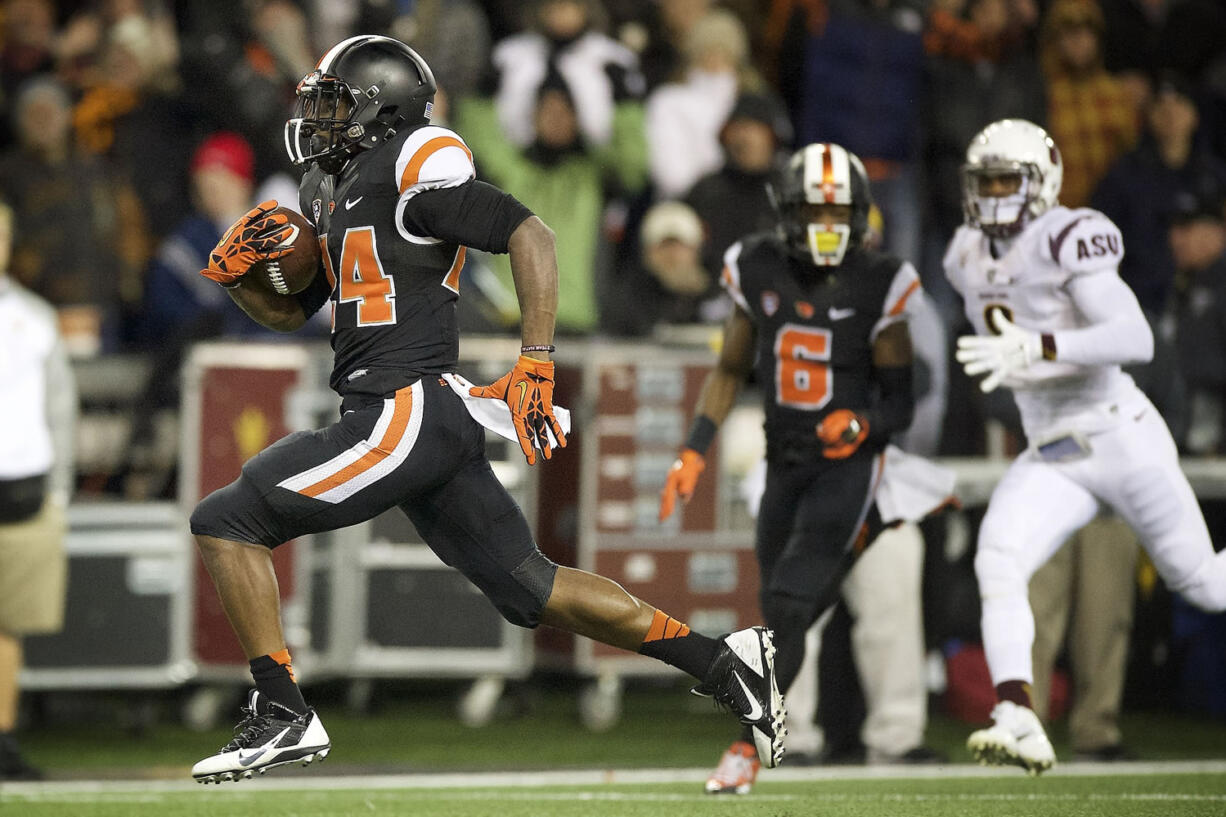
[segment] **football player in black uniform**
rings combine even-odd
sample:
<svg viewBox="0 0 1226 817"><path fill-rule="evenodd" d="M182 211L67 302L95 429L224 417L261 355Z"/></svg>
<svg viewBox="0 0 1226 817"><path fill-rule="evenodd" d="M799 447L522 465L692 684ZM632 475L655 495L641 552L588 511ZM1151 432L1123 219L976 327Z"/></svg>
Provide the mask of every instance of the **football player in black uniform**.
<svg viewBox="0 0 1226 817"><path fill-rule="evenodd" d="M661 499L660 520L671 515L678 497L687 502L705 465L704 455L755 363L757 382L764 391L767 474L756 530L763 616L775 635L777 684L785 691L796 676L804 655L805 630L837 600L840 586L857 554L881 527L873 502L884 448L891 435L908 427L913 413L912 352L905 307L920 285L912 265L862 246L871 202L867 177L859 158L835 144L811 144L796 152L787 165L775 196L781 229L749 236L728 249L721 281L737 306L725 326L721 354L703 389L688 438L666 480ZM758 761L744 734L725 754L706 786L707 792L748 792L757 776Z"/></svg>
<svg viewBox="0 0 1226 817"><path fill-rule="evenodd" d="M331 300L335 365L330 384L341 396L341 419L323 430L290 434L246 463L238 480L203 499L191 517L191 530L256 680L234 740L192 769L199 782L233 781L284 763L323 759L331 749L327 733L295 683L282 629L271 549L297 536L358 523L399 506L437 555L472 580L510 622L530 628L543 623L663 660L701 679L695 690L729 705L753 734L762 762L772 766L782 757L783 704L774 679L772 634L758 626L715 639L700 635L601 576L554 564L538 550L523 514L494 475L484 452L484 430L466 409L466 400L499 400L530 465L567 442L553 411L553 333L558 281L553 232L513 197L476 179L471 153L456 132L429 124L435 81L427 65L411 48L389 37L353 36L333 47L299 85L297 114L286 125L286 146L295 162L307 168L300 189L302 211L314 221L322 251L322 269L311 286L296 296L275 296L266 288L242 284L253 264L275 262L288 252L293 226L267 202L249 212L221 239L204 274L222 285L255 320L289 332ZM512 371L496 382L461 395L442 376L456 370L458 346L455 306L466 247L509 254L522 313L522 353Z"/></svg>

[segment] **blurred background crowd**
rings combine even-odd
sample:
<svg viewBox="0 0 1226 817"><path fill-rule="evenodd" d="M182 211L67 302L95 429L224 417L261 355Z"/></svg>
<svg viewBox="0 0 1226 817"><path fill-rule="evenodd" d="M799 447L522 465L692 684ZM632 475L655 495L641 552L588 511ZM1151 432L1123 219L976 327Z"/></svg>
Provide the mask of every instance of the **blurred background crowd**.
<svg viewBox="0 0 1226 817"><path fill-rule="evenodd" d="M959 171L968 141L984 124L1009 115L1046 126L1064 153L1063 205L1098 207L1121 227L1127 251L1120 275L1132 286L1156 331L1156 360L1134 373L1166 418L1185 455L1223 455L1226 447L1226 3L1217 0L307 0L1 0L0 22L0 195L15 212L9 275L53 304L81 380L83 411L78 431L76 498L174 499L179 370L187 347L198 339L233 336L276 338L245 318L220 288L197 275L222 231L254 203L269 198L297 207L297 174L285 155L282 132L298 81L330 46L353 33L385 33L409 43L429 61L440 87L433 120L458 130L474 152L479 175L518 197L556 231L560 270L559 341L586 336L638 338L664 344L692 325L715 331L731 307L717 285L724 249L750 231L773 228L776 219L764 184L795 147L814 141L836 141L864 159L875 200L871 238L919 268L931 309L913 327L931 407L912 434L911 449L939 455L1008 455L1024 444L1008 393L984 396L947 359L965 318L940 269L945 245L962 218ZM507 259L470 253L460 301L463 331L507 333L518 319ZM327 316L293 339L327 337ZM1224 541L1220 514L1209 514L1216 541Z"/></svg>
<svg viewBox="0 0 1226 817"><path fill-rule="evenodd" d="M145 368L130 388L132 401L151 409L177 405L177 366L185 346L197 338L263 333L197 272L222 229L253 202L269 197L297 206L296 175L284 154L282 132L297 82L330 45L356 32L391 34L413 45L431 63L440 87L434 121L457 128L474 150L480 175L519 197L557 231L562 280L558 329L570 335L660 336L661 326L718 324L730 308L716 284L724 249L743 234L775 223L764 183L792 147L819 140L839 142L865 160L876 201L874 239L918 267L938 316L925 332L935 383L948 391L944 427L929 432L926 453L983 454L985 417L1015 428L1007 395L983 404L959 373L946 382L940 357L960 330L962 310L943 279L939 258L961 215L958 169L969 138L988 121L1014 115L1046 125L1064 152L1063 204L1101 208L1123 229L1127 255L1121 271L1159 330L1159 361L1140 376L1187 452L1214 453L1221 448L1226 368L1221 243L1226 181L1226 33L1219 0L533 0L5 0L0 6L0 90L7 115L0 123L0 190L16 212L10 275L54 304L76 359L136 354ZM151 420L140 420L135 432L112 416L78 452L84 493L172 496L173 473L149 480ZM473 256L461 305L466 330L506 331L517 317L506 259Z"/></svg>

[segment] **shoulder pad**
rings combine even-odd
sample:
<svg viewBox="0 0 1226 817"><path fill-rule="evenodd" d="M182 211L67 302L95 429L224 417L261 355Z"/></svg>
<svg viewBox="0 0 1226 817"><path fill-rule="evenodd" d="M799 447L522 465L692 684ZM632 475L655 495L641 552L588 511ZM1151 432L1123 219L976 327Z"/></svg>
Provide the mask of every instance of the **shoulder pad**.
<svg viewBox="0 0 1226 817"><path fill-rule="evenodd" d="M1066 217L1046 226L1043 246L1040 250L1062 269L1071 274L1084 274L1117 268L1124 255L1122 236L1115 224L1098 211L1084 208L1067 212Z"/></svg>
<svg viewBox="0 0 1226 817"><path fill-rule="evenodd" d="M471 152L466 144L455 132L439 126L427 125L411 131L402 142L395 164L395 180L399 194L404 198L425 190L456 187L475 178L475 168Z"/></svg>

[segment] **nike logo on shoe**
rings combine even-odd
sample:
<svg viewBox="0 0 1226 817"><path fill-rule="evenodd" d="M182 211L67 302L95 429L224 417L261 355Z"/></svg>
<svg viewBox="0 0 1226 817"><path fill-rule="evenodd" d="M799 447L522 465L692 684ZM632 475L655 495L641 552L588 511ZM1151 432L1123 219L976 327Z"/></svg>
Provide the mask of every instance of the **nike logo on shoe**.
<svg viewBox="0 0 1226 817"><path fill-rule="evenodd" d="M738 672L733 671L733 675L741 687L750 704L750 708L744 717L751 721L755 722L762 719L764 712L761 703L743 680Z"/></svg>
<svg viewBox="0 0 1226 817"><path fill-rule="evenodd" d="M346 199L345 204L345 209L348 210L360 202L365 196L360 196L352 200Z"/></svg>
<svg viewBox="0 0 1226 817"><path fill-rule="evenodd" d="M856 312L855 307L843 308L838 308L831 306L828 310L828 318L832 321L837 321L854 316Z"/></svg>
<svg viewBox="0 0 1226 817"><path fill-rule="evenodd" d="M280 732L267 742L261 746L253 750L240 749L238 755L238 760L241 766L249 766L255 762L269 751L274 748L279 741L289 732L290 727L286 727Z"/></svg>

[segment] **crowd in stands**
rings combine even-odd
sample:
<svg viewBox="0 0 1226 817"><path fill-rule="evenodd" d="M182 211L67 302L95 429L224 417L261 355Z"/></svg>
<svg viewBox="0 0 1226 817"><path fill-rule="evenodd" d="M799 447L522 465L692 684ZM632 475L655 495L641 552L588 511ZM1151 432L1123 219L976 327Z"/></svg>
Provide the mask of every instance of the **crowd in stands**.
<svg viewBox="0 0 1226 817"><path fill-rule="evenodd" d="M449 0L4 0L0 5L0 190L16 211L12 276L57 306L71 351L79 358L122 352L157 356L151 393L172 394L183 346L199 338L261 332L195 272L217 235L252 202L271 197L296 206L296 172L284 154L282 132L298 82L330 45L354 33L386 33L410 43L431 63L440 87L434 121L456 128L474 151L479 174L517 196L556 230L561 273L560 334L650 337L661 323L718 325L729 308L717 285L723 250L749 230L771 229L776 220L764 183L794 147L812 141L836 141L862 157L873 185L877 239L919 268L946 347L962 328L961 307L942 278L940 254L962 217L959 170L969 137L991 120L1016 115L1045 125L1064 151L1064 205L1101 208L1122 228L1127 252L1121 274L1136 292L1160 336L1160 363L1141 373L1189 453L1222 453L1226 372L1226 264L1220 247L1226 197L1226 32L1216 0ZM474 253L465 272L464 327L506 332L518 318L504 260ZM941 452L979 453L986 418L1010 422L1008 409L975 396L956 371Z"/></svg>

